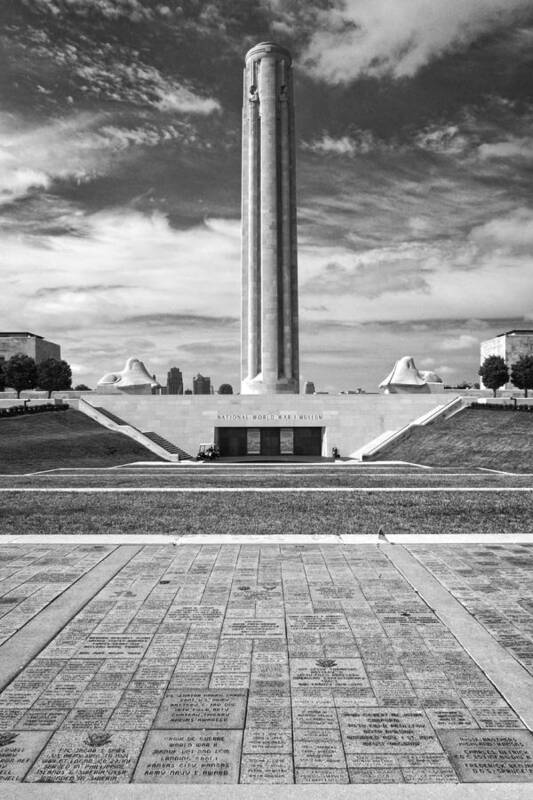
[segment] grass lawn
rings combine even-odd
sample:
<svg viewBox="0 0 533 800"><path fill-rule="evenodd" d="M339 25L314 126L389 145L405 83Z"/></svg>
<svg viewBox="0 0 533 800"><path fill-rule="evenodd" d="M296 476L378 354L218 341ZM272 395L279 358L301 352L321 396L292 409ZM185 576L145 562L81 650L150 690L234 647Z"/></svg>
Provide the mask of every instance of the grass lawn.
<svg viewBox="0 0 533 800"><path fill-rule="evenodd" d="M375 456L375 460L404 460L431 466L453 466L459 464L463 467L479 467L526 472L533 471L533 413L503 411L491 409L467 409L447 420L440 420L430 425L414 427L403 437L382 450Z"/></svg>
<svg viewBox="0 0 533 800"><path fill-rule="evenodd" d="M204 472L201 468L190 470L180 468L172 471L160 470L158 474L135 474L119 471L84 474L44 474L32 476L0 477L0 487L14 488L19 487L74 487L153 487L157 488L176 487L188 488L229 487L233 488L244 487L322 487L348 488L353 487L417 487L448 486L476 487L533 486L533 475L503 475L486 472L474 474L442 474L425 471L408 475L392 471L377 474L340 468L309 473L288 472L282 469L278 472L258 473L249 470L237 473L224 470Z"/></svg>
<svg viewBox="0 0 533 800"><path fill-rule="evenodd" d="M0 473L19 473L79 465L99 467L113 466L137 460L160 461L157 456L124 434L112 432L75 409L0 419Z"/></svg>
<svg viewBox="0 0 533 800"><path fill-rule="evenodd" d="M98 534L102 533L207 534L289 534L376 533L380 526L388 533L479 533L526 532L531 530L532 495L528 493L457 494L452 492L433 494L418 494L406 492L397 494L337 494L333 493L255 494L100 494L21 494L1 493L0 498L1 533L6 534Z"/></svg>

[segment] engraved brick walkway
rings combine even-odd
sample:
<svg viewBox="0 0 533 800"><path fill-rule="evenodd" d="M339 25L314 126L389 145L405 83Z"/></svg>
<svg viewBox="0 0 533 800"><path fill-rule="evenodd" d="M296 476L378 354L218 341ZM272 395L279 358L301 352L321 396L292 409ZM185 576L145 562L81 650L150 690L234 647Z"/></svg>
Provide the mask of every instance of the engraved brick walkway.
<svg viewBox="0 0 533 800"><path fill-rule="evenodd" d="M111 545L8 544L0 548L1 659L48 603L58 610L80 578L79 612L55 630L0 693L0 780L53 783L171 783L334 784L533 783L533 740L527 725L527 703L510 705L498 684L498 654L504 654L533 695L533 602L531 588L533 547L526 544L481 545L463 544L418 545L320 544L219 544L143 545L102 581L99 577L124 548ZM474 616L468 618L490 644L472 658L461 640L461 614L452 617L456 599ZM435 585L454 602L447 626L423 599L424 592ZM415 589L408 580L422 564L424 577Z"/></svg>

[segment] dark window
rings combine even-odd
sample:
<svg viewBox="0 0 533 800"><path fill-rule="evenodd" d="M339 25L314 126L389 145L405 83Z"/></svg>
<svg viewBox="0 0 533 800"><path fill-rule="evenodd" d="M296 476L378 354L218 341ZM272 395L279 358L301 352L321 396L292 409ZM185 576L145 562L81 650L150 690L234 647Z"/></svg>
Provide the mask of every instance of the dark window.
<svg viewBox="0 0 533 800"><path fill-rule="evenodd" d="M275 456L280 455L280 432L279 428L261 428L261 455L268 456Z"/></svg>
<svg viewBox="0 0 533 800"><path fill-rule="evenodd" d="M322 449L322 429L319 427L305 427L300 428L294 428L294 455L309 455L320 456Z"/></svg>
<svg viewBox="0 0 533 800"><path fill-rule="evenodd" d="M235 457L247 454L247 441L246 428L217 428L217 442L221 457Z"/></svg>

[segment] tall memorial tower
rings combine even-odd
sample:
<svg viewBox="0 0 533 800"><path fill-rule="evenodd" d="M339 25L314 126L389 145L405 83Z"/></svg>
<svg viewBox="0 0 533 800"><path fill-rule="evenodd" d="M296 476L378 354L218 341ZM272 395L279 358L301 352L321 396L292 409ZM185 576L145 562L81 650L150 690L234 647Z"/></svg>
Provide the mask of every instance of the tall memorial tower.
<svg viewBox="0 0 533 800"><path fill-rule="evenodd" d="M242 394L299 393L298 307L294 123L291 57L289 51L271 41L255 45L247 54L244 75L242 164Z"/></svg>

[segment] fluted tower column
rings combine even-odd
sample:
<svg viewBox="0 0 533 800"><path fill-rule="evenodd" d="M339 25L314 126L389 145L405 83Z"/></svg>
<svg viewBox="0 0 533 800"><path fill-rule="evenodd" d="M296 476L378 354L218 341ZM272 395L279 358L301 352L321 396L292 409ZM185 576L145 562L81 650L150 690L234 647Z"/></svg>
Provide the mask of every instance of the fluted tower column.
<svg viewBox="0 0 533 800"><path fill-rule="evenodd" d="M244 74L242 172L242 381L241 390L242 394L299 393L298 308L295 181L294 120L291 57L287 50L271 42L257 44L247 53Z"/></svg>

